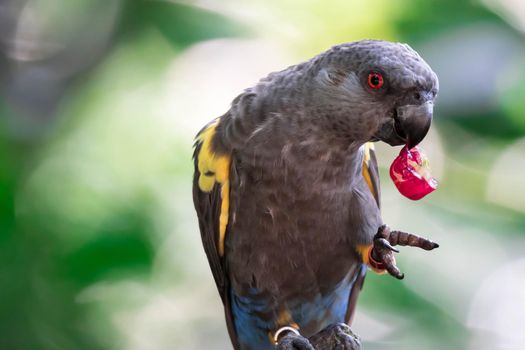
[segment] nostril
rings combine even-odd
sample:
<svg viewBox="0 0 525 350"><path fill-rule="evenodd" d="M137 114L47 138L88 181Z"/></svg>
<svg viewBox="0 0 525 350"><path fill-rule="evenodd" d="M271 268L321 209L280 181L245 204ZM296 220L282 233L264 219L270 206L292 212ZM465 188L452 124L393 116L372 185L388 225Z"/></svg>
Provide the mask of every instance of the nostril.
<svg viewBox="0 0 525 350"><path fill-rule="evenodd" d="M414 93L414 97L418 102L421 98L421 94L419 92L416 92Z"/></svg>

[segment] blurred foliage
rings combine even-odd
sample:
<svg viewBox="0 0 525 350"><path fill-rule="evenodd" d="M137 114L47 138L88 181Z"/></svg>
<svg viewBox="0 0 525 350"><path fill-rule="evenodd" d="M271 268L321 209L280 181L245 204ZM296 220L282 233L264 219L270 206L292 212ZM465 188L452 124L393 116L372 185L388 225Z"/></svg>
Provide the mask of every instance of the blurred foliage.
<svg viewBox="0 0 525 350"><path fill-rule="evenodd" d="M184 48L196 42L215 38L228 37L245 36L250 33L249 27L241 25L218 14L188 5L173 2L161 1L135 0L127 0L124 5L124 9L121 16L121 30L124 35L130 35L133 39L133 35L145 30L150 27L155 28L171 43L178 48Z"/></svg>
<svg viewBox="0 0 525 350"><path fill-rule="evenodd" d="M137 280L147 277L151 272L155 251L153 213L157 204L140 176L159 176L159 171L138 175L134 181L127 173L135 166L146 166L149 172L153 164L141 164L138 151L133 159L125 156L133 149L116 150L115 140L127 141L121 136L135 137L134 142L140 142L133 127L129 129L128 119L118 121L114 117L118 94L126 94L133 87L160 77L164 67L177 52L152 43L151 30L158 30L178 51L201 40L247 33L246 29L218 14L186 5L166 2L129 0L121 3L119 19L112 28L113 38L102 54L88 58L93 62L86 68L73 66L68 78L67 100L44 101L59 105L48 122L52 127L42 127L45 136L22 141L9 127L16 123L17 116L3 107L0 155L0 203L2 208L0 219L0 263L2 267L0 281L0 349L104 349L113 347L117 339L110 318L110 306L106 305L101 312L94 303L78 303L79 292L100 281ZM53 35L58 28L79 31L71 19L83 25L107 7L105 1L71 3L62 13L47 13L59 22L43 27ZM171 156L160 165L174 178L180 170L177 166L188 159ZM149 153L156 151L144 140L137 148ZM44 2L34 3L28 2L24 11L43 6ZM26 99L22 102L37 105L43 101ZM17 66L11 65L13 75L17 73ZM101 119L95 122L93 116L98 113ZM85 136L80 145L74 143ZM141 159L147 163L149 154ZM75 85L68 82L73 77ZM52 1L49 5L57 10Z"/></svg>
<svg viewBox="0 0 525 350"><path fill-rule="evenodd" d="M439 232L438 241L447 243L435 259L412 252L399 258L409 277L404 283L386 277L369 275L359 309L393 329L385 335L373 338L375 327L363 334L366 349L466 349L474 332L468 320L468 304L490 268L523 256L525 212L505 197L490 198L487 194L496 178L503 192L514 193L513 179L503 179L496 160L510 148L518 155L521 150L515 142L525 136L525 124L521 104L525 95L524 35L484 1L382 1L380 5L356 1L270 1L178 2L137 0L107 1L7 0L0 9L0 82L0 349L173 349L229 348L218 299L201 248L191 201L191 136L184 127L194 116L172 117L166 106L166 89L173 64L195 48L219 38L263 39L289 49L288 55L299 60L341 41L377 37L408 42L436 69L443 86L437 108L436 156L441 157L442 188L422 203L402 203L384 180L385 221L408 230ZM228 41L215 40L204 77L211 80L220 68L221 47ZM205 92L184 95L196 104L207 104ZM243 73L236 67L230 67L221 85ZM525 168L513 167L514 177L525 176ZM252 57L255 67L267 58ZM201 127L197 120L193 126L195 132ZM388 178L383 166L381 176Z"/></svg>
<svg viewBox="0 0 525 350"><path fill-rule="evenodd" d="M502 19L493 12L488 9L481 3L473 1L462 1L445 0L441 1L405 1L404 11L402 16L395 21L395 25L402 38L408 42L414 43L426 41L446 32L465 26L468 23L488 21L496 23L505 23Z"/></svg>

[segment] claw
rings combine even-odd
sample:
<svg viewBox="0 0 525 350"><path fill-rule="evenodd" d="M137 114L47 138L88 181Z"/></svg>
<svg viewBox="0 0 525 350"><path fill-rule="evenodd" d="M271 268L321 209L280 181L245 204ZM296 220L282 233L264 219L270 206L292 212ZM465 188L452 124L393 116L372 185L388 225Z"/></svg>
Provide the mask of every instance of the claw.
<svg viewBox="0 0 525 350"><path fill-rule="evenodd" d="M398 252L397 249L393 248L390 244L387 239L383 238L379 238L374 240L374 247L372 250L372 257L376 262L381 262L383 266L389 273L391 275L401 280L404 276L396 265L395 256L394 258L393 252Z"/></svg>
<svg viewBox="0 0 525 350"><path fill-rule="evenodd" d="M428 239L412 234L401 231L390 231L388 238L389 242L393 245L409 246L421 248L425 250L432 250L439 247L440 245Z"/></svg>
<svg viewBox="0 0 525 350"><path fill-rule="evenodd" d="M387 270L389 274L399 279L403 279L404 275L396 265L395 259L392 252L400 252L392 246L398 245L405 246L419 247L425 250L432 250L439 247L438 244L428 239L412 234L401 231L391 231L387 225L382 225L374 237L374 242L373 247L370 253L375 265Z"/></svg>
<svg viewBox="0 0 525 350"><path fill-rule="evenodd" d="M371 262L375 268L380 269L386 270L393 276L399 279L403 278L403 275L397 267L395 261L394 252L398 252L398 250L394 248L386 238L378 238L380 237L374 239L374 244L372 249L370 253L371 257Z"/></svg>
<svg viewBox="0 0 525 350"><path fill-rule="evenodd" d="M399 250L393 247L388 240L384 238L381 238L377 240L377 243L383 247L384 248L389 249L389 250L394 252L399 253Z"/></svg>
<svg viewBox="0 0 525 350"><path fill-rule="evenodd" d="M398 267L394 264L385 264L385 266L389 274L398 279L401 280L404 278L404 273L401 272Z"/></svg>

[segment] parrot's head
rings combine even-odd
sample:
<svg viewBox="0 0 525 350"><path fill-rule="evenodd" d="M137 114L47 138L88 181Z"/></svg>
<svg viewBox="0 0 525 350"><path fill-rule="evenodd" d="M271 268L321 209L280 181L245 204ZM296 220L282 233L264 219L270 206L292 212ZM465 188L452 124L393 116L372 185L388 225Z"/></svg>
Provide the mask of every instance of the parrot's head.
<svg viewBox="0 0 525 350"><path fill-rule="evenodd" d="M437 76L417 52L405 44L371 40L367 40L336 46L315 58L310 67L310 75L313 81L313 87L310 91L309 98L315 121L322 129L327 130L335 137L345 137L358 143L381 140L391 145L407 144L411 148L420 143L428 132L432 119L434 101L438 92L438 81Z"/></svg>

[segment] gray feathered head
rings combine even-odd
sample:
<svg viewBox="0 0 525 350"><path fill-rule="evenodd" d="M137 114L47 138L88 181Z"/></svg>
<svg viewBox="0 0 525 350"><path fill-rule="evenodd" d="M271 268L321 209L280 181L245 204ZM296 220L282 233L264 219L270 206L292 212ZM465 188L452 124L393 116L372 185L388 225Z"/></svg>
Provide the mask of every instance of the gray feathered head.
<svg viewBox="0 0 525 350"><path fill-rule="evenodd" d="M335 139L339 138L358 143L381 140L391 145L407 144L412 147L418 144L425 136L431 124L434 100L438 92L438 80L436 75L425 61L411 48L406 44L372 40L367 40L338 45L304 63L271 75L260 83L280 81L280 92L273 90L283 101L284 90L290 92L284 99L290 101L300 99L301 117L310 120L312 133L318 131Z"/></svg>

